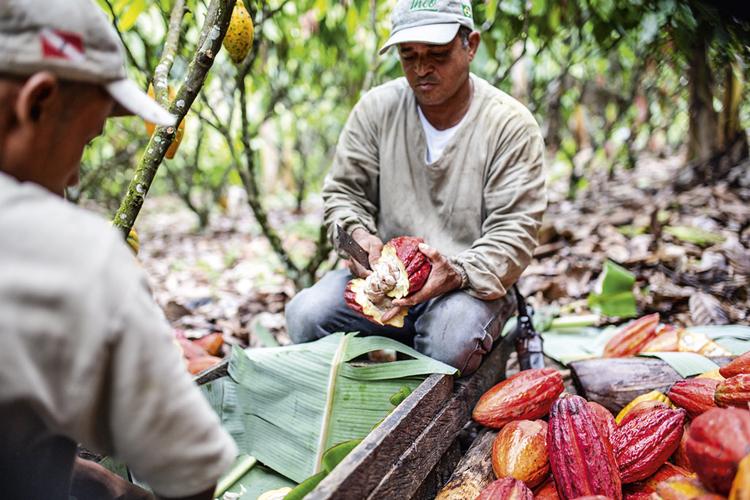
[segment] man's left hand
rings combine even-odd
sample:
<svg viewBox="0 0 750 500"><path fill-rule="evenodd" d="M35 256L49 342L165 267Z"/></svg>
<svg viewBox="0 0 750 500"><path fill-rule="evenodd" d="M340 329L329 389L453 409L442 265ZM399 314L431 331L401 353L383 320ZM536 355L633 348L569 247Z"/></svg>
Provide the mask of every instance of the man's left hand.
<svg viewBox="0 0 750 500"><path fill-rule="evenodd" d="M432 265L432 269L428 278L423 287L418 291L403 298L392 301L394 306L380 320L385 323L402 311L410 307L427 301L433 298L461 287L462 279L460 273L451 265L447 258L442 255L435 249L423 243L419 245L419 249L430 261Z"/></svg>

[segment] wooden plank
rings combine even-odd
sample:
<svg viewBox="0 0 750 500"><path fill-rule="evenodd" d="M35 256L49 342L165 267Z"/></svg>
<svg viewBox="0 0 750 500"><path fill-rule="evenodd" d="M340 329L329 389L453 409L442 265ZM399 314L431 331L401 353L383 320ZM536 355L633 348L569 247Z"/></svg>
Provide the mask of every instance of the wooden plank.
<svg viewBox="0 0 750 500"><path fill-rule="evenodd" d="M654 390L659 390L665 394L673 384L683 378L663 360L655 358L641 357L626 357L624 358L608 358L583 360L570 363L571 373L578 392L582 397L601 404L611 411L616 414L635 397ZM733 358L711 358L717 365L722 366Z"/></svg>
<svg viewBox="0 0 750 500"><path fill-rule="evenodd" d="M455 471L434 500L456 500L475 499L487 485L495 479L491 455L493 443L499 432L486 428L483 432L477 437L458 465Z"/></svg>
<svg viewBox="0 0 750 500"><path fill-rule="evenodd" d="M331 500L364 499L391 469L399 458L421 433L450 398L453 390L453 376L433 374L429 377L387 417L381 425L373 431L319 484L317 488L306 496L306 500Z"/></svg>
<svg viewBox="0 0 750 500"><path fill-rule="evenodd" d="M402 499L407 500L413 497L423 481L457 436L466 423L471 419L471 414L478 399L489 389L497 383L504 379L507 360L514 348L514 336L510 333L488 356L474 375L460 379L456 383L453 396L450 400L412 445L404 453L393 467L372 492L367 496L368 500L379 500L384 499L395 500Z"/></svg>
<svg viewBox="0 0 750 500"><path fill-rule="evenodd" d="M449 447L425 479L411 500L433 500L441 489L451 476L461 459L461 449L458 437ZM469 500L473 500L474 497Z"/></svg>

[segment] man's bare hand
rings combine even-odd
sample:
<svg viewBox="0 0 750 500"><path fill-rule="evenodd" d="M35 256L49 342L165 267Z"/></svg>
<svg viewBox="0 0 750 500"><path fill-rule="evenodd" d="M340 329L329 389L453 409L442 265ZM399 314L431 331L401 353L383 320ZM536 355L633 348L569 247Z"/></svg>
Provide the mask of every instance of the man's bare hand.
<svg viewBox="0 0 750 500"><path fill-rule="evenodd" d="M129 482L98 464L81 458L76 458L73 480L71 486L70 494L80 500L154 500L153 495L144 489Z"/></svg>
<svg viewBox="0 0 750 500"><path fill-rule="evenodd" d="M370 268L374 268L380 258L383 247L383 242L376 236L369 233L365 230L361 228L357 228L352 232L352 236L363 248L369 255ZM366 278L373 271L367 270L353 259L349 258L349 268L351 273L358 278Z"/></svg>
<svg viewBox="0 0 750 500"><path fill-rule="evenodd" d="M381 321L385 323L402 311L410 307L427 301L433 298L461 287L462 279L460 273L451 265L447 258L443 256L435 249L423 243L419 245L419 249L430 261L432 265L432 269L428 278L424 285L420 290L401 299L394 300L392 305L396 306L391 309L382 317Z"/></svg>

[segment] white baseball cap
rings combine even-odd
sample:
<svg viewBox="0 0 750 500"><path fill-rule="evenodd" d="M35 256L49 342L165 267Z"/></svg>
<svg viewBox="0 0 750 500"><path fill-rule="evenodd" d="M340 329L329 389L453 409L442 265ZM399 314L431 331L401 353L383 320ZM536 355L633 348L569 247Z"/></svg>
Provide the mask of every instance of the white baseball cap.
<svg viewBox="0 0 750 500"><path fill-rule="evenodd" d="M114 115L135 114L152 123L167 126L176 125L176 117L166 111L126 76L124 52L117 33L101 9L90 0L0 0L0 73L22 76L28 76L40 71L49 71L63 80L100 84L117 103Z"/></svg>
<svg viewBox="0 0 750 500"><path fill-rule="evenodd" d="M380 50L380 54L385 53L391 46L402 43L415 42L443 45L449 43L455 38L460 26L465 26L473 31L474 27L470 0L400 0L395 7L392 16L392 27L390 37Z"/></svg>

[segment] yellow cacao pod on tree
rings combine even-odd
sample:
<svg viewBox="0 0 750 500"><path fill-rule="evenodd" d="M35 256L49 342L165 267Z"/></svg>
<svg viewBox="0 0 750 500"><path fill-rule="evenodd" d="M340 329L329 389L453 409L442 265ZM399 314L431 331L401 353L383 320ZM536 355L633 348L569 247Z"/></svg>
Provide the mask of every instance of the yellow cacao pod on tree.
<svg viewBox="0 0 750 500"><path fill-rule="evenodd" d="M223 41L223 45L235 63L240 64L247 55L252 44L254 35L254 29L252 20L242 1L243 0L237 0L231 18L225 37Z"/></svg>
<svg viewBox="0 0 750 500"><path fill-rule="evenodd" d="M183 118L176 130L174 139L165 154L165 158L169 159L173 159L184 135L185 123L185 119ZM147 133L151 137L155 130L155 124L144 120ZM169 83L168 89L170 102L173 100L176 94L174 87ZM150 83L147 94L153 99L155 99L153 84Z"/></svg>

